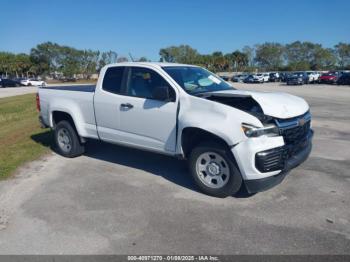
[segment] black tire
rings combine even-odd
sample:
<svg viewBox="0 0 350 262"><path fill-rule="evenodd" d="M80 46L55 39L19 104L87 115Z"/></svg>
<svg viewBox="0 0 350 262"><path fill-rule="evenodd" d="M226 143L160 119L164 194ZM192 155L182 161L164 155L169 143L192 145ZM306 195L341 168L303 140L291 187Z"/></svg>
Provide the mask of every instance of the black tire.
<svg viewBox="0 0 350 262"><path fill-rule="evenodd" d="M70 158L76 157L81 155L85 152L85 148L84 146L80 141L80 139L75 129L69 121L63 120L58 123L55 128L54 133L54 137L58 153L62 155L63 156ZM59 140L59 136L63 133L68 137L70 146L68 147L66 143L65 147Z"/></svg>
<svg viewBox="0 0 350 262"><path fill-rule="evenodd" d="M190 172L194 181L198 187L203 193L216 197L222 198L233 195L239 191L242 185L242 177L240 172L236 166L235 162L231 153L226 147L217 143L213 142L206 142L198 145L191 151L190 156L188 161ZM214 152L223 158L227 164L230 174L227 182L222 187L218 188L212 188L204 184L199 177L197 173L196 166L197 161L201 155L209 152Z"/></svg>

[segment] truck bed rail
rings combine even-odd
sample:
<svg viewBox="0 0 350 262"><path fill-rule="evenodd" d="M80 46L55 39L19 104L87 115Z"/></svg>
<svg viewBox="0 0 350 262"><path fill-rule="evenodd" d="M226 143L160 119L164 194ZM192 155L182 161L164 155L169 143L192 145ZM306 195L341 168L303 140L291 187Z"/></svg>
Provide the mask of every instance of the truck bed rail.
<svg viewBox="0 0 350 262"><path fill-rule="evenodd" d="M40 87L40 89L44 89L59 90L71 91L84 92L95 92L96 85L72 85L70 86L50 86Z"/></svg>

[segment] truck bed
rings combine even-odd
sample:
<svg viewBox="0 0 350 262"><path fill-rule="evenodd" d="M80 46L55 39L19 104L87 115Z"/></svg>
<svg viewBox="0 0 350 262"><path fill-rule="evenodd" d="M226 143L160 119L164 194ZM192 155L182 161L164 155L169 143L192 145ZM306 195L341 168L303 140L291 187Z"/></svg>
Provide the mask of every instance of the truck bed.
<svg viewBox="0 0 350 262"><path fill-rule="evenodd" d="M95 92L95 85L69 85L67 86L60 86L40 87L38 91L40 99L42 121L47 126L53 127L53 123L51 120L51 115L53 111L65 112L71 116L76 124L77 131L81 137L96 138L98 137L97 133L93 101Z"/></svg>

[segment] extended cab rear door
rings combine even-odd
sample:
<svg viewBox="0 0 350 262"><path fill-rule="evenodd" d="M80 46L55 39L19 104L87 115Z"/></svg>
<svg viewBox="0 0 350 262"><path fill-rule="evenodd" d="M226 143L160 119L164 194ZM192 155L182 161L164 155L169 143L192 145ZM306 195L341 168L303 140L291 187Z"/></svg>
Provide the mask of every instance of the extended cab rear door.
<svg viewBox="0 0 350 262"><path fill-rule="evenodd" d="M119 142L122 138L120 134L120 115L121 93L123 89L124 81L124 77L126 70L126 68L122 66L118 66L116 67L110 67L106 70L103 78L102 83L98 83L101 87L96 88L94 99L94 104L95 114L97 129L99 136L102 140L110 142Z"/></svg>

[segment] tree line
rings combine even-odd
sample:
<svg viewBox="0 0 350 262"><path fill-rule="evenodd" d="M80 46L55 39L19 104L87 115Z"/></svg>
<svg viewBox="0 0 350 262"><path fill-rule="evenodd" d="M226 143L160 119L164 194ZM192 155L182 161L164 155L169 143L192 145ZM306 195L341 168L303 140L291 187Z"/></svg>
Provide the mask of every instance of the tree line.
<svg viewBox="0 0 350 262"><path fill-rule="evenodd" d="M172 46L160 49L159 53L161 61L200 65L216 72L221 71L276 71L315 70L350 69L350 44L340 42L332 48L325 48L320 44L309 42L304 42L296 41L292 43L284 44L269 42L252 46L245 46L240 50L236 50L231 53L224 53L220 51L213 52L212 54L201 54L195 49L188 45ZM0 52L0 75L13 76L17 77L32 76L72 77L78 74L84 78L88 78L93 74L98 73L101 68L105 65L111 63L128 61L128 58L119 55L114 51L101 52L89 49L77 49L72 47L50 42L46 42L37 45L36 47L32 48L29 54L22 53L18 54L7 52ZM136 61L148 61L147 57L141 57Z"/></svg>
<svg viewBox="0 0 350 262"><path fill-rule="evenodd" d="M246 46L239 50L225 54L219 51L213 53L209 55L200 54L197 50L187 45L173 46L161 49L159 53L161 61L200 65L205 67L212 71L248 71L250 72L258 70L263 71L285 71L308 70L321 70L350 69L350 44L340 42L332 48L325 48L320 44L309 42L304 42L297 41L287 44L268 42L251 46Z"/></svg>
<svg viewBox="0 0 350 262"><path fill-rule="evenodd" d="M68 77L72 77L78 74L82 76L82 78L88 78L100 70L106 64L118 62L127 61L128 59L124 57L118 57L117 53L113 51L102 52L88 49L81 50L79 49L50 42L45 42L31 49L30 54L20 53L21 54L16 54L8 52L0 52L0 75L20 77L37 76Z"/></svg>

